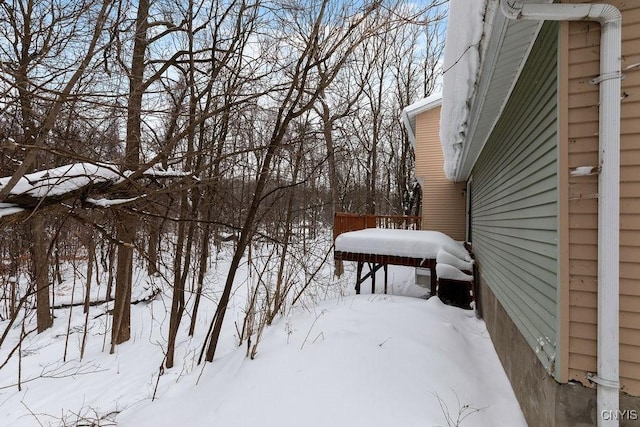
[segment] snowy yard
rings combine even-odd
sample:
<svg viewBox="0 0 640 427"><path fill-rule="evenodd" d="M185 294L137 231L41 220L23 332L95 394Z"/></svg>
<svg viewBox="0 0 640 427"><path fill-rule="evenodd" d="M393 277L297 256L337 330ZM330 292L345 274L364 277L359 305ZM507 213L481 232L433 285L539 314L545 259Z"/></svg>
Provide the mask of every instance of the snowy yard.
<svg viewBox="0 0 640 427"><path fill-rule="evenodd" d="M436 298L424 299L425 289L413 285L414 272L412 268L391 267L389 273L391 295L353 295L354 267L346 262L347 273L339 280L326 273L323 284L309 290L309 295L283 317L279 317L265 329L254 361L246 357L246 346L238 347L235 321L241 325L249 280L245 264L237 279L237 286L214 363L196 364L215 305L216 292L225 276L229 253L222 251L208 279L212 289L192 339L187 336L188 321L183 322L176 353L176 367L161 371L166 340L170 294L163 292L153 301L132 306L132 339L110 355L108 333L105 341L106 306L93 307L89 317L87 342L83 360L79 360L85 318L81 307L57 309L54 327L40 335L30 333L7 364L0 369L0 424L10 426L68 425L173 426L433 426L461 425L465 426L526 425L483 323L472 312L444 305ZM21 326L13 326L0 352L2 364L19 341ZM156 280L137 270L137 295L145 294ZM73 271L67 271L67 286L60 289L57 301L69 301L73 284ZM8 322L2 321L0 331L5 332ZM64 360L68 324L70 331ZM77 285L75 301L81 300Z"/></svg>

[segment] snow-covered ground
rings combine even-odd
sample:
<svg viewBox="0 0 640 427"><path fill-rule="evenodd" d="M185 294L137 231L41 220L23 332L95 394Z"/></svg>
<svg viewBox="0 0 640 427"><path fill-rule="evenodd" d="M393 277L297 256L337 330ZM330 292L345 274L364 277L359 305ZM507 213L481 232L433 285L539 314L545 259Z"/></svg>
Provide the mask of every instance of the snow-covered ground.
<svg viewBox="0 0 640 427"><path fill-rule="evenodd" d="M85 319L81 307L57 309L54 327L42 334L30 333L8 363L0 368L0 426L80 425L157 426L435 426L459 425L467 426L526 425L522 414L494 350L484 323L471 312L444 305L437 298L425 299L426 290L414 285L414 269L399 267L389 268L390 294L366 294L370 287L365 284L362 295L355 296L353 266L345 262L347 272L340 280L331 276L328 266L321 283L310 289L308 297L264 330L254 361L245 357L246 346L237 347L236 321L241 325L247 290L251 280L245 263L238 275L237 288L231 303L214 363L196 363L228 265L230 252L222 250L208 276L209 289L192 338L186 336L190 318L183 319L176 352L176 367L162 371L171 295L165 291L152 301L132 306L132 339L109 354L109 339L105 327L107 306L93 306L89 315L87 341L83 359L79 358ZM69 302L76 276L75 301L80 301L83 278L67 270L67 281L58 291L57 302ZM0 351L0 367L18 342L21 327L14 326ZM160 282L136 270L137 295L143 295ZM0 334L9 322L1 321ZM101 288L95 284L96 299Z"/></svg>

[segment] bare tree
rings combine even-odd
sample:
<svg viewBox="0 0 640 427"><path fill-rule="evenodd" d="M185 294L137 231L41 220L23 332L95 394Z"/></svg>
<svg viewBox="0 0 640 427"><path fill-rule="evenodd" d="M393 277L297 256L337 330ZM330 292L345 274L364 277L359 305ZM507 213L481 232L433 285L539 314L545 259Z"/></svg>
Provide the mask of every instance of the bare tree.
<svg viewBox="0 0 640 427"><path fill-rule="evenodd" d="M95 63L94 58L104 47L102 36L107 26L112 5L112 0L94 1L78 4L71 2L54 3L38 0L15 0L0 3L0 30L4 39L0 44L0 49L3 59L0 63L0 81L3 104L21 117L15 129L18 134L8 137L25 153L12 172L12 176L0 190L0 202L4 201L22 176L34 168L40 169L50 164L44 155L61 110L72 100L72 95L83 77ZM37 214L32 220L34 268L37 300L38 331L41 332L52 325L49 303L48 264L44 219ZM65 49L73 38L83 38L86 48L78 52Z"/></svg>
<svg viewBox="0 0 640 427"><path fill-rule="evenodd" d="M189 334L194 334L201 300L207 291L207 271L223 239L230 239L234 254L202 352L208 361L213 360L238 269L248 250L269 250L271 281L255 285L252 311L255 334L300 298L318 270L307 265L296 267L289 261L308 249L317 227L328 226L335 210L349 209L376 212L407 212L411 205L412 151L397 119L399 110L433 86L438 62L422 50L420 25L435 19L427 7L403 6L401 0L334 1L249 0L141 0L90 0L86 2L47 3L41 0L14 0L0 4L0 108L1 172L0 200L24 209L21 213L1 218L3 244L0 253L17 261L9 266L12 276L24 254L32 248L33 284L25 293L8 281L2 281L11 326L21 308L36 295L39 328L50 321L48 264L52 248L56 266L65 263L65 254L88 248L85 313L88 320L92 281L102 277L94 263L106 271L107 301L115 284L111 349L130 338L130 311L134 269L146 261L148 272L166 283L164 290L171 295L165 366L172 367L184 315L190 316ZM14 187L25 174L77 162L116 169L115 179L97 179L64 194L37 196L19 193ZM63 215L88 230L73 235L70 224L53 231L53 219ZM96 242L80 242L82 236L95 236ZM30 220L31 234L20 223ZM62 47L72 44L77 48L68 52ZM54 281L63 282L59 269ZM305 280L295 278L304 270Z"/></svg>
<svg viewBox="0 0 640 427"><path fill-rule="evenodd" d="M208 334L206 348L206 361L212 361L214 356L236 272L241 259L255 231L256 219L263 201L269 194L265 192L272 175L275 158L282 146L290 126L294 120L312 109L320 97L323 88L331 85L339 71L358 46L381 29L380 21L384 19L381 1L366 2L359 8L345 3L339 7L326 0L320 2L297 3L282 9L283 16L275 16L284 25L291 26L277 29L280 34L286 34L288 38L279 51L285 52L286 58L272 58L276 60L291 59L283 68L287 70L286 79L280 84L279 97L271 96L277 100L275 104L275 118L272 122L271 135L259 161L260 166L249 207L246 214L221 297ZM324 64L332 64L331 68L325 68L320 76L317 69ZM331 60L337 57L337 62Z"/></svg>
<svg viewBox="0 0 640 427"><path fill-rule="evenodd" d="M336 163L337 175L342 175L345 185L338 186L343 209L361 212L388 214L404 214L416 209L416 181L413 175L413 153L407 136L398 119L401 109L430 93L437 86L442 40L443 2L434 1L423 4L402 4L395 11L396 20L390 20L379 34L359 47L357 57L342 70L351 84L349 92L343 88L340 92L354 94L351 113L341 116L336 115L332 125L333 132L332 141L333 151L345 153ZM343 100L336 95L324 97L329 100L326 110L340 112Z"/></svg>
<svg viewBox="0 0 640 427"><path fill-rule="evenodd" d="M37 164L38 153L43 150L62 108L69 102L73 91L94 62L96 55L105 48L103 34L107 26L113 4L113 0L105 0L79 4L71 2L52 3L40 0L16 0L0 4L0 20L6 42L0 44L3 56L9 59L0 63L3 73L3 95L9 99L15 97L20 107L22 131L20 141L26 152L24 159L16 169L11 178L0 190L0 201L4 201L20 178ZM65 48L73 37L77 37L81 32L87 47L76 56L75 51L70 55ZM87 24L90 31L86 33L79 28Z"/></svg>

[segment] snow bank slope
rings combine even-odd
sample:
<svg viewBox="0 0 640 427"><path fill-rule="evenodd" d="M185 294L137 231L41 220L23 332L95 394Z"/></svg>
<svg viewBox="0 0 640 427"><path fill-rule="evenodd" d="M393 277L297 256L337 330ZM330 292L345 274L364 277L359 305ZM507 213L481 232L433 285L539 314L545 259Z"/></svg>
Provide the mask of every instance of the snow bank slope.
<svg viewBox="0 0 640 427"><path fill-rule="evenodd" d="M118 426L173 426L178 425L203 426L418 426L447 425L445 411L455 420L462 404L481 409L470 414L463 426L526 425L521 412L491 343L484 322L475 318L474 313L443 305L436 297L429 300L385 295L360 295L323 303L312 313L305 313L281 320L265 331L258 355L254 361L245 358L243 347L206 366L199 384L187 389L173 389L158 400L137 405L117 417ZM439 398L447 408L443 411Z"/></svg>

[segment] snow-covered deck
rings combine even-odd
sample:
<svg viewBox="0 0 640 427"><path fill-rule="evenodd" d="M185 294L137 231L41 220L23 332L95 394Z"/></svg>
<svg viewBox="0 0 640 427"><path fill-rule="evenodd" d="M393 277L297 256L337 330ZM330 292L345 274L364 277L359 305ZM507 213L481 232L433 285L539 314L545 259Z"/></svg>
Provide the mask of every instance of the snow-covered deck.
<svg viewBox="0 0 640 427"><path fill-rule="evenodd" d="M375 272L382 267L385 272L385 293L387 265L392 264L425 268L429 268L431 273L431 295L435 295L438 277L449 280L473 282L473 277L466 272L472 271L473 265L472 258L462 242L457 242L447 235L440 232L427 230L406 230L369 228L361 230L342 233L335 239L335 246L334 259L344 261L354 261L358 262L356 293L360 293L360 284L370 276L372 280L372 292L375 292ZM362 278L362 267L365 262L370 264L370 272Z"/></svg>

